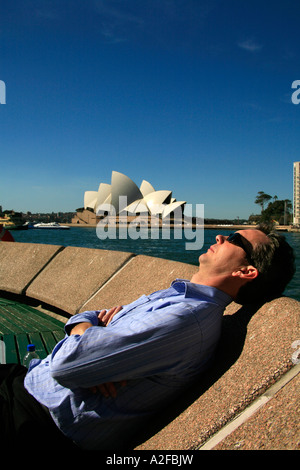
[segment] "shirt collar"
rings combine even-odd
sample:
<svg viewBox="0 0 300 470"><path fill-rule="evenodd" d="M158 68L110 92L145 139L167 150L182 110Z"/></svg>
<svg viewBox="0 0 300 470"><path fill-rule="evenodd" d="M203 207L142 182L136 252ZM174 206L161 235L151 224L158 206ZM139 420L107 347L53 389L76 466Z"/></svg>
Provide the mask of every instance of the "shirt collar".
<svg viewBox="0 0 300 470"><path fill-rule="evenodd" d="M184 293L185 297L199 298L199 300L203 300L204 297L209 298L217 302L218 304L226 306L233 300L228 294L214 287L200 284L193 283L187 280L183 279L176 279L171 284L173 288L179 292Z"/></svg>

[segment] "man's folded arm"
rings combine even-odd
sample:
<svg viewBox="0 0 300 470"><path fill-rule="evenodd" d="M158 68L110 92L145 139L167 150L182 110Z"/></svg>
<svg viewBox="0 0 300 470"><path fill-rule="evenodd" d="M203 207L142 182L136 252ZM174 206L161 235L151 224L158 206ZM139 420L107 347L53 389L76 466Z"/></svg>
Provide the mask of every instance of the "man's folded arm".
<svg viewBox="0 0 300 470"><path fill-rule="evenodd" d="M179 319L172 314L168 315L168 307L164 313L164 321L157 324L157 315L154 311L149 313L144 321L130 321L126 315L121 323L113 324L105 328L94 326L98 321L97 313L80 314L80 320L92 323L93 327L88 327L82 336L75 334L64 338L54 349L51 356L50 365L51 375L62 385L69 388L80 387L89 388L101 383L116 382L149 376L166 372L175 373L180 358L186 355L190 345L186 341L188 334L195 335L195 329L199 333L196 321L189 320L184 316ZM74 318L72 322L74 327L77 322Z"/></svg>
<svg viewBox="0 0 300 470"><path fill-rule="evenodd" d="M91 326L97 326L99 323L98 317L99 311L87 311L75 315L70 318L66 324L64 328L65 331L68 336L70 335L72 330L75 326L84 322L87 322L91 324Z"/></svg>

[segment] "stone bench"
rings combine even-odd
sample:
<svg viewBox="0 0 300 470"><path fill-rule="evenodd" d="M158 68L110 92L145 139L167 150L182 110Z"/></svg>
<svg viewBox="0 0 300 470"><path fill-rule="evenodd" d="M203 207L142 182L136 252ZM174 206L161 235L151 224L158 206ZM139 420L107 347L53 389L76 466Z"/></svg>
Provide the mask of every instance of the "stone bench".
<svg viewBox="0 0 300 470"><path fill-rule="evenodd" d="M285 296L265 304L260 308L230 304L226 309L222 334L214 366L195 383L183 397L167 409L141 434L133 446L138 450L188 450L212 448L299 448L300 438L296 420L300 416L293 407L300 407L296 394L299 377L299 364L292 360L292 355L295 351L292 346L300 337L299 319L300 302ZM176 277L190 279L198 267L187 264L129 253L94 249L45 245L0 242L0 289L4 295L17 295L20 299L39 302L47 309L57 309L67 317L80 311L110 307L128 303L140 296L168 286Z"/></svg>
<svg viewBox="0 0 300 470"><path fill-rule="evenodd" d="M292 343L300 337L299 319L300 303L292 299L283 297L263 305L259 310L239 306L233 303L226 309L222 334L217 352L215 364L199 381L173 410L172 421L168 420L172 413L166 413L163 430L159 430L138 446L138 449L197 449L204 445L206 441L230 423L253 403L269 391L274 384L283 378L294 365L291 358L293 352ZM290 432L288 445L293 449L297 442L299 447L299 426L294 426L299 418L299 399L296 409L281 414L281 409L277 410L278 423L273 423L276 429L277 442L282 444L280 436L283 431L282 419L284 416L284 426L288 426ZM258 427L257 435L253 435L259 444L268 448L269 443L260 441L261 431ZM249 449L249 437L246 433L244 447ZM241 440L238 436L234 442L233 446ZM295 391L290 399L295 402Z"/></svg>

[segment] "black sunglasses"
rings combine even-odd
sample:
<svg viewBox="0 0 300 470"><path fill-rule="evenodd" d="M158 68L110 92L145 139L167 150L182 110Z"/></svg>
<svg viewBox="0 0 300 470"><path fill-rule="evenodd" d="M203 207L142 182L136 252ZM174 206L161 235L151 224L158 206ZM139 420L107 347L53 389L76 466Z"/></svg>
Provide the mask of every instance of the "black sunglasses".
<svg viewBox="0 0 300 470"><path fill-rule="evenodd" d="M227 241L235 245L240 247L245 251L248 261L252 261L252 246L250 242L239 233L235 231L235 233L230 234L227 239Z"/></svg>

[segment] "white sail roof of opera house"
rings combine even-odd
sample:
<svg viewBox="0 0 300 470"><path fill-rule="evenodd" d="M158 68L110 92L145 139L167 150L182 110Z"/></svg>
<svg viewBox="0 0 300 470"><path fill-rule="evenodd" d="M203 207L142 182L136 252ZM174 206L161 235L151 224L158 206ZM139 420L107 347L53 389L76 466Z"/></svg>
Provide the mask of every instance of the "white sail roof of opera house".
<svg viewBox="0 0 300 470"><path fill-rule="evenodd" d="M168 190L161 190L155 191L154 187L147 181L143 180L139 188L128 176L116 171L112 171L111 180L110 184L104 183L100 183L98 191L85 191L84 196L84 209L89 209L97 213L100 211L108 211L113 210L115 214L128 214L147 213L150 215L159 215L163 218L168 216L172 212L183 208L187 201L177 201L172 196L172 191Z"/></svg>
<svg viewBox="0 0 300 470"><path fill-rule="evenodd" d="M90 208L94 209L95 206L97 201L97 191L85 191L84 196L84 208Z"/></svg>

